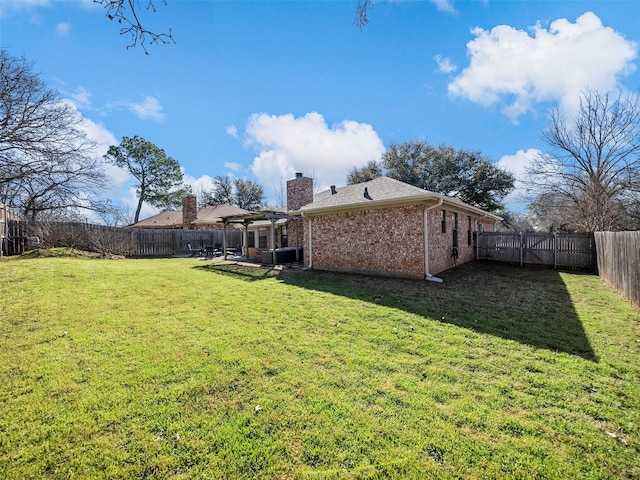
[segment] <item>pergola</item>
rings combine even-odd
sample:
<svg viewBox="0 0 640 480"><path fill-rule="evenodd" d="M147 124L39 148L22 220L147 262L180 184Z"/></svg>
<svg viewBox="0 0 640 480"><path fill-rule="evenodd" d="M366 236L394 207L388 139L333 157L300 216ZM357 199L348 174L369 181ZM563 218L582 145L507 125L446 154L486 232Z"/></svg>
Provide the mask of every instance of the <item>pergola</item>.
<svg viewBox="0 0 640 480"><path fill-rule="evenodd" d="M226 233L227 224L239 224L244 226L243 237L243 246L247 244L248 236L248 229L251 224L258 221L268 221L271 223L270 240L273 264L276 264L276 223L280 220L284 219L289 220L299 220L301 215L295 215L279 210L265 210L257 212L251 212L244 214L238 214L221 217L223 225L223 254L225 261L227 258ZM298 255L296 250L296 260Z"/></svg>

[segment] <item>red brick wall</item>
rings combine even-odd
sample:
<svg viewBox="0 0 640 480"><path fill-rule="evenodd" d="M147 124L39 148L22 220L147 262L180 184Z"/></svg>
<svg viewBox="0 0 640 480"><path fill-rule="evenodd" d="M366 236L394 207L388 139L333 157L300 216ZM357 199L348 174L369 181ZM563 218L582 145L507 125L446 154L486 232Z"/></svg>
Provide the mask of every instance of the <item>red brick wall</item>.
<svg viewBox="0 0 640 480"><path fill-rule="evenodd" d="M302 176L302 174L296 174L296 178L292 180L287 181L287 210L297 210L303 206L313 202L313 180L310 178Z"/></svg>
<svg viewBox="0 0 640 480"><path fill-rule="evenodd" d="M192 229L193 227L192 222L197 219L197 204L196 197L192 195L188 195L183 198L182 207L183 225L183 229Z"/></svg>
<svg viewBox="0 0 640 480"><path fill-rule="evenodd" d="M423 214L423 206L412 206L408 207L348 212L322 216L315 216L311 219L312 225L312 245L313 267L320 269L382 274L395 276L424 277ZM306 223L304 248L305 264L309 264L308 222Z"/></svg>
<svg viewBox="0 0 640 480"><path fill-rule="evenodd" d="M436 274L452 267L451 247L453 246L453 238L454 220L453 215L456 211L449 209L445 205L429 211L429 273ZM484 231L493 231L494 223L488 219L474 216L462 211L457 211L458 217L458 252L457 265L475 260L475 253L473 247L473 233L478 230L478 222L482 222ZM442 234L441 211L445 209L446 227L446 232ZM468 240L469 217L471 217L471 245Z"/></svg>
<svg viewBox="0 0 640 480"><path fill-rule="evenodd" d="M405 207L321 215L304 219L304 263L309 266L309 221L311 221L312 239L311 251L313 268L321 269L424 278L424 206L410 206ZM453 211L446 210L446 232L442 233L441 213L442 207L428 210L428 222L429 272L434 275L452 267L451 249L453 242ZM468 215L460 211L458 215L458 254L457 265L474 260L473 239L468 245ZM471 216L472 236L477 227L478 217ZM494 224L482 218L485 231L491 231Z"/></svg>

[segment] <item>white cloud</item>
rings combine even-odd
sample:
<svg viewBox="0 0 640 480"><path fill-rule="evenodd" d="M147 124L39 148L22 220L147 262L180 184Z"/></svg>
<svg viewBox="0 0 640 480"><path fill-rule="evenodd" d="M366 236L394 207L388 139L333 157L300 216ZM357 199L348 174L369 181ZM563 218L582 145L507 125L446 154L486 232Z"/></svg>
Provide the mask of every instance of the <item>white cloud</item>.
<svg viewBox="0 0 640 480"><path fill-rule="evenodd" d="M71 26L70 22L61 22L56 25L56 32L58 35L63 36L67 35L70 30Z"/></svg>
<svg viewBox="0 0 640 480"><path fill-rule="evenodd" d="M105 8L102 4L98 3L93 0L79 0L79 3L82 8L86 10L92 10L103 9Z"/></svg>
<svg viewBox="0 0 640 480"><path fill-rule="evenodd" d="M636 69L632 62L637 57L638 44L628 40L611 28L603 26L599 18L593 12L586 12L573 23L565 19L553 21L548 30L538 25L531 28L531 34L507 25L496 26L490 32L477 27L473 32L475 38L467 44L471 64L461 72L448 87L450 95L463 97L485 106L500 105L505 113L515 122L519 116L532 109L537 102L557 102L570 113L576 110L579 100L580 93L588 87L605 92L616 89L620 78Z"/></svg>
<svg viewBox="0 0 640 480"><path fill-rule="evenodd" d="M12 12L17 11L23 11L30 10L34 9L38 7L49 6L51 2L48 0L3 0L0 4L0 17L4 16Z"/></svg>
<svg viewBox="0 0 640 480"><path fill-rule="evenodd" d="M237 172L241 170L242 166L238 163L234 162L225 162L224 164L225 168L226 168L233 172Z"/></svg>
<svg viewBox="0 0 640 480"><path fill-rule="evenodd" d="M129 103L127 106L131 112L143 120L149 119L156 122L161 123L165 120L165 116L162 110L162 106L157 98L150 96L146 96L142 103Z"/></svg>
<svg viewBox="0 0 640 480"><path fill-rule="evenodd" d="M543 153L537 149L531 148L525 151L520 149L513 155L504 155L497 163L498 166L513 174L516 179L514 191L505 197L504 201L508 209L516 211L526 209L529 203L530 192L528 192L524 182L526 175L526 170L534 159Z"/></svg>
<svg viewBox="0 0 640 480"><path fill-rule="evenodd" d="M231 125L226 128L226 133L235 138L239 137L238 136L238 131L236 126L232 125Z"/></svg>
<svg viewBox="0 0 640 480"><path fill-rule="evenodd" d="M438 71L442 73L448 74L453 72L457 70L458 68L450 59L446 57L442 57L441 55L436 55L434 58L438 65Z"/></svg>
<svg viewBox="0 0 640 480"><path fill-rule="evenodd" d="M347 174L351 168L363 166L372 160L378 161L385 150L383 143L371 125L349 120L344 120L329 127L321 114L313 112L297 118L290 114L281 115L255 114L249 118L245 134L248 143L255 146L259 151L251 167L254 174L263 185L279 185L283 179L292 179L297 171L314 177L317 188L324 189L333 184L344 185Z"/></svg>
<svg viewBox="0 0 640 480"><path fill-rule="evenodd" d="M83 87L77 87L74 91L64 94L78 109L90 109L92 105L91 100L91 93Z"/></svg>
<svg viewBox="0 0 640 480"><path fill-rule="evenodd" d="M431 0L432 3L436 6L437 10L450 13L455 13L456 11L453 5L453 1L451 0Z"/></svg>
<svg viewBox="0 0 640 480"><path fill-rule="evenodd" d="M214 180L208 175L204 175L197 178L187 174L184 174L183 178L184 182L192 187L192 191L194 195L199 196L202 192L209 191L213 190L214 184Z"/></svg>
<svg viewBox="0 0 640 480"><path fill-rule="evenodd" d="M96 144L94 154L101 159L107 152L110 146L120 144L115 137L104 125L95 122L83 116L80 126L90 140ZM117 203L121 202L129 196L128 191L133 180L129 172L112 164L105 162L105 170L108 180L108 185L104 186L108 189L108 196Z"/></svg>

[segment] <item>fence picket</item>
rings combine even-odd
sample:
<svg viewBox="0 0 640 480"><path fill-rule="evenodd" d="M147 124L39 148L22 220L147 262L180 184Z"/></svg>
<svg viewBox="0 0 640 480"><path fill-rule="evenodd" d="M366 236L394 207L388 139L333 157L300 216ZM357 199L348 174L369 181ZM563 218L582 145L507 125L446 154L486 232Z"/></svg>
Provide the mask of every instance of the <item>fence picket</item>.
<svg viewBox="0 0 640 480"><path fill-rule="evenodd" d="M597 265L595 243L593 234L564 234L530 233L480 232L477 237L477 259L516 263L523 265L547 265L556 268L567 268L589 270L596 271Z"/></svg>
<svg viewBox="0 0 640 480"><path fill-rule="evenodd" d="M134 229L90 224L78 222L39 222L9 221L4 253L8 255L19 255L30 249L42 246L67 246L92 251L136 257L161 257L189 253L188 243L194 248L202 248L223 243L223 230L141 229ZM227 247L239 248L242 242L242 231L230 228L227 232Z"/></svg>
<svg viewBox="0 0 640 480"><path fill-rule="evenodd" d="M627 232L595 232L595 239L597 250L599 275L615 289L636 306L640 307L640 231L631 231Z"/></svg>

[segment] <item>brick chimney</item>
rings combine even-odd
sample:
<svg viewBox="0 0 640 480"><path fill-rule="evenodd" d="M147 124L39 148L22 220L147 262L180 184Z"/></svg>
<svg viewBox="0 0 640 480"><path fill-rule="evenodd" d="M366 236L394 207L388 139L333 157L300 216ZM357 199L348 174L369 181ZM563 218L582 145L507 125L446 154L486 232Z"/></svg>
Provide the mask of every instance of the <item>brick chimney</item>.
<svg viewBox="0 0 640 480"><path fill-rule="evenodd" d="M287 210L297 210L303 206L313 202L313 179L306 177L304 177L302 173L296 173L294 179L287 181Z"/></svg>
<svg viewBox="0 0 640 480"><path fill-rule="evenodd" d="M192 195L189 195L183 198L182 207L183 225L183 229L194 229L192 222L197 219L197 205L196 196Z"/></svg>

